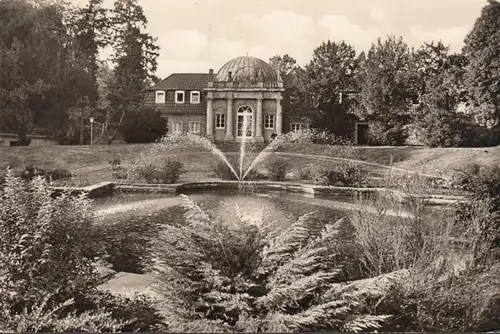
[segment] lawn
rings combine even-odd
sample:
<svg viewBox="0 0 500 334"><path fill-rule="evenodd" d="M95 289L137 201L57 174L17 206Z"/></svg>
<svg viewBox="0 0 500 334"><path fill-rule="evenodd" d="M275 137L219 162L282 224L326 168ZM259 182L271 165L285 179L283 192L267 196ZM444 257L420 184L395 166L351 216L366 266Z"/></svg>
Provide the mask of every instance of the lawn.
<svg viewBox="0 0 500 334"><path fill-rule="evenodd" d="M60 167L66 168L78 175L82 184L86 184L111 179L108 161L114 157L120 157L125 166L149 148L153 144L122 144L120 145L69 146L23 147L0 147L0 168L4 169L8 166L15 169L20 169L29 164L48 169ZM353 152L354 158L367 162L411 170L436 175L448 175L470 163L477 163L488 166L500 164L500 147L486 148L432 148L410 147L354 147ZM196 180L202 178L210 177L210 163L216 159L209 152L171 152L176 153L176 158L185 164L188 173L183 176L181 181ZM296 145L287 148L282 152L300 154L306 154L306 156L282 156L281 158L289 160L293 166L316 163L316 159L310 155L329 156L339 156L332 148L319 145ZM374 173L380 173L384 169L371 167ZM236 155L235 151L226 155Z"/></svg>

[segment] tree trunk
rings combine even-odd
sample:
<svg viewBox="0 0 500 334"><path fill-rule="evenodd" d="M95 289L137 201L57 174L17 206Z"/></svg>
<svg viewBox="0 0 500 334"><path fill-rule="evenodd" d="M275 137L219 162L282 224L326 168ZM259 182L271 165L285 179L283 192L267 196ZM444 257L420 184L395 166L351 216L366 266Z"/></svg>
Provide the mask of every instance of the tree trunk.
<svg viewBox="0 0 500 334"><path fill-rule="evenodd" d="M125 115L126 114L125 110L123 111L122 111L120 119L117 125L117 127L114 133L111 137L108 138L108 145L111 145L113 141L117 135L119 131Z"/></svg>

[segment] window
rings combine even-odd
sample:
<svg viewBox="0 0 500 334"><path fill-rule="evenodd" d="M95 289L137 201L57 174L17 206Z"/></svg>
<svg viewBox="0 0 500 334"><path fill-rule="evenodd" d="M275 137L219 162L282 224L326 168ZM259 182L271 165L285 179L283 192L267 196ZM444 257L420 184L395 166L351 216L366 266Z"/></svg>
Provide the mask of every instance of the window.
<svg viewBox="0 0 500 334"><path fill-rule="evenodd" d="M181 104L185 102L185 92L183 91L175 91L175 103L177 103Z"/></svg>
<svg viewBox="0 0 500 334"><path fill-rule="evenodd" d="M165 103L165 91L159 91L161 90L157 91L156 90L155 101L155 102L159 104L161 103Z"/></svg>
<svg viewBox="0 0 500 334"><path fill-rule="evenodd" d="M176 134L181 134L182 132L182 122L180 121L176 121L178 122L173 122L172 125L172 132Z"/></svg>
<svg viewBox="0 0 500 334"><path fill-rule="evenodd" d="M309 129L309 124L305 123L291 123L291 129L294 133L295 132L302 130Z"/></svg>
<svg viewBox="0 0 500 334"><path fill-rule="evenodd" d="M265 114L264 124L264 128L267 129L274 129L274 115L270 114L266 115Z"/></svg>
<svg viewBox="0 0 500 334"><path fill-rule="evenodd" d="M199 104L200 102L200 92L198 91L192 91L190 94L190 103L193 104Z"/></svg>
<svg viewBox="0 0 500 334"><path fill-rule="evenodd" d="M224 129L225 127L225 114L216 114L216 128L219 129Z"/></svg>
<svg viewBox="0 0 500 334"><path fill-rule="evenodd" d="M189 131L192 133L200 133L200 122L189 122Z"/></svg>

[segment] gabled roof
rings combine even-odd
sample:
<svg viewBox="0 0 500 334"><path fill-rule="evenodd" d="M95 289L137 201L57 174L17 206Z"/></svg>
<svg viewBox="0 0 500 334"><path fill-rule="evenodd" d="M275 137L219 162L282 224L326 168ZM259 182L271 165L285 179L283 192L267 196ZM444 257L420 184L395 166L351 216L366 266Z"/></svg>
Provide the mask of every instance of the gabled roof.
<svg viewBox="0 0 500 334"><path fill-rule="evenodd" d="M207 85L209 77L209 73L173 73L166 78L159 82L154 86L149 89L151 90L203 90Z"/></svg>

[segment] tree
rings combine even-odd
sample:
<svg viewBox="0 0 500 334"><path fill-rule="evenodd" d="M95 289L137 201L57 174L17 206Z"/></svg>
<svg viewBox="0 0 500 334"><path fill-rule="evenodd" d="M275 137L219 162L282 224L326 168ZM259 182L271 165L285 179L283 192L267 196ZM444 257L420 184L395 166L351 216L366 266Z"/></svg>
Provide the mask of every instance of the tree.
<svg viewBox="0 0 500 334"><path fill-rule="evenodd" d="M367 55L361 72L358 77L360 89L360 102L361 108L355 109L361 118L369 118L378 123L371 128L372 135L376 131L380 137L394 136L398 138L397 143L401 143L405 136L401 134L409 109L407 98L411 96L415 80L411 67L412 58L410 49L401 37L389 36L386 40L379 39L371 47ZM382 142L392 142L386 138Z"/></svg>
<svg viewBox="0 0 500 334"><path fill-rule="evenodd" d="M94 115L98 104L99 96L97 77L99 68L99 61L98 59L100 50L109 44L109 38L110 22L107 9L103 8L102 0L89 0L87 5L74 11L72 26L74 30L76 48L79 50L78 54L87 75L88 85L82 90L80 90L81 97L88 99L86 108L80 108L80 114L78 118L80 119L80 145L83 145L84 125L83 119ZM86 110L88 114L84 114L82 110Z"/></svg>
<svg viewBox="0 0 500 334"><path fill-rule="evenodd" d="M470 93L470 102L479 121L489 127L496 125L500 120L500 101L499 97L500 93L500 2L496 0L488 0L488 4L483 8L472 29L466 37L463 51L468 60L467 73L467 88Z"/></svg>
<svg viewBox="0 0 500 334"><path fill-rule="evenodd" d="M25 0L17 1L9 0L1 3L3 15L0 19L3 28L0 34L0 68L0 101L2 117L0 126L5 130L17 132L21 144L30 144L26 137L28 133L43 132L54 136L64 132L71 121L69 111L76 108L81 97L92 95L93 79L89 74L88 62L85 57L89 45L81 45L78 38L78 10L62 2L33 2Z"/></svg>
<svg viewBox="0 0 500 334"><path fill-rule="evenodd" d="M354 47L348 44L343 41L339 43L328 41L323 43L313 51L313 58L306 68L307 72L308 86L308 90L314 95L316 103L329 102L334 101L339 92L345 90L352 90L355 86L355 75L358 67L358 63Z"/></svg>
<svg viewBox="0 0 500 334"><path fill-rule="evenodd" d="M167 119L162 116L161 112L151 108L144 108L137 111L131 111L124 120L120 131L126 143L151 143L162 137L167 132Z"/></svg>
<svg viewBox="0 0 500 334"><path fill-rule="evenodd" d="M59 59L62 43L58 34L61 22L60 18L49 11L55 8L37 7L26 1L7 0L0 3L0 10L3 14L0 18L2 29L0 33L0 98L1 128L16 132L22 145L28 145L27 134L36 128L36 120L42 118L43 111L39 108L45 94L51 87L50 75L57 73L55 69L60 69Z"/></svg>
<svg viewBox="0 0 500 334"><path fill-rule="evenodd" d="M296 61L295 59L287 54L282 55L284 56L278 55L273 56L269 59L269 63L272 67L276 69L280 75L281 76L286 76L290 74L297 68Z"/></svg>
<svg viewBox="0 0 500 334"><path fill-rule="evenodd" d="M143 31L146 27L147 21L142 8L136 0L115 0L111 21L113 25L112 42L114 49L113 61L115 65L113 76L113 80L110 85L108 98L113 109L116 125L114 134L109 137L108 141L110 145L120 130L121 125L128 112L141 109L143 105L144 93L145 89L152 83L157 66L157 60L159 47L155 44L156 39Z"/></svg>

